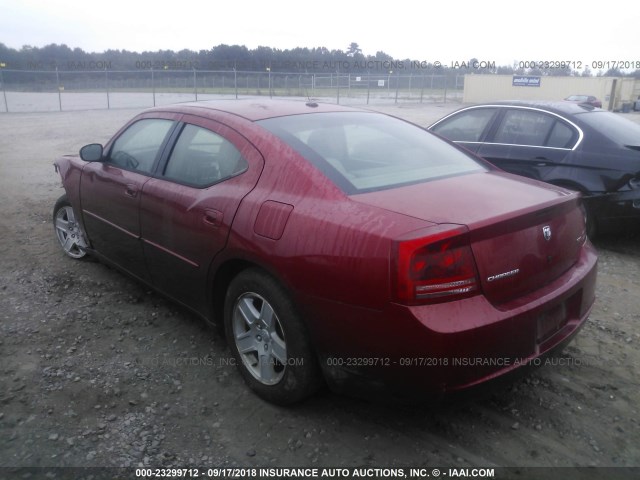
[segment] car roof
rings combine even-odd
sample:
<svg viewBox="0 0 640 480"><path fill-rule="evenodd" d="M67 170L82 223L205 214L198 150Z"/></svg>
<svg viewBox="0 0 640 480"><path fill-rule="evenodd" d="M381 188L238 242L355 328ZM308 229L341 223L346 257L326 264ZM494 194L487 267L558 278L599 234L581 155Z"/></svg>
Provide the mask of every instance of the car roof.
<svg viewBox="0 0 640 480"><path fill-rule="evenodd" d="M221 112L238 116L250 121L254 121L277 117L301 114L335 112L363 112L364 110L333 104L318 103L314 101L294 100L248 99L230 99L226 100L216 100L185 103L149 109L149 112L157 111L187 113L206 116L207 112L216 113Z"/></svg>
<svg viewBox="0 0 640 480"><path fill-rule="evenodd" d="M550 101L532 100L528 101L524 100L514 100L510 101L501 101L483 104L473 105L476 106L488 106L492 105L505 106L515 106L544 109L556 113L572 115L601 109L599 109L590 105L580 104L567 101Z"/></svg>

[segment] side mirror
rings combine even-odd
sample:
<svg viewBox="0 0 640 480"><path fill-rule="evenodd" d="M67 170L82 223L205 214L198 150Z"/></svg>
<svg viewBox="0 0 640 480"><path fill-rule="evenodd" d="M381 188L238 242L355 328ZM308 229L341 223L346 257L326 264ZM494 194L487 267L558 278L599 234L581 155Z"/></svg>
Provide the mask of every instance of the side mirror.
<svg viewBox="0 0 640 480"><path fill-rule="evenodd" d="M90 162L101 161L103 154L103 145L95 143L96 144L92 144L86 145L80 149L80 158L85 161Z"/></svg>

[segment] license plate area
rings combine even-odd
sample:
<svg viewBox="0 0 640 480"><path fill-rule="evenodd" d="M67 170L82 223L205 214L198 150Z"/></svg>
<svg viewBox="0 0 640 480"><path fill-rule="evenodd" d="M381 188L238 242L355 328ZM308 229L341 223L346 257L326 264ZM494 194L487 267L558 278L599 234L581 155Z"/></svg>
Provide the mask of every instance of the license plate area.
<svg viewBox="0 0 640 480"><path fill-rule="evenodd" d="M543 342L552 336L562 328L567 322L568 318L566 301L559 304L540 314L537 320L537 335L536 340L538 344Z"/></svg>

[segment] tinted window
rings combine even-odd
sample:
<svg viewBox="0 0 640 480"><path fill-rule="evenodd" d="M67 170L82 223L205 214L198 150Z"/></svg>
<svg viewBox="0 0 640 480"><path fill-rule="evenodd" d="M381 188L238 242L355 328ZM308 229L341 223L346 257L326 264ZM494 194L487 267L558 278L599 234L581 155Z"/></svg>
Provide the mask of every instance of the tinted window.
<svg viewBox="0 0 640 480"><path fill-rule="evenodd" d="M480 140L488 124L495 114L495 109L489 108L483 108L481 109L474 109L457 114L447 119L435 126L432 130L442 136L453 141L457 141L476 142Z"/></svg>
<svg viewBox="0 0 640 480"><path fill-rule="evenodd" d="M494 138L494 143L499 143L521 145L544 146L547 138L555 122L555 118L549 115L535 111L525 110L507 110L499 127Z"/></svg>
<svg viewBox="0 0 640 480"><path fill-rule="evenodd" d="M371 113L345 112L295 115L264 120L259 123L281 138L313 163L347 193L353 193L425 181L443 177L487 170L482 165L466 154L419 127L388 116Z"/></svg>
<svg viewBox="0 0 640 480"><path fill-rule="evenodd" d="M247 163L235 146L221 136L207 129L188 124L184 128L172 152L164 172L165 177L184 183L201 187L211 185L246 170Z"/></svg>
<svg viewBox="0 0 640 480"><path fill-rule="evenodd" d="M558 120L557 119L551 131L549 138L546 143L546 146L561 148L573 148L574 138L577 134L573 129L564 123Z"/></svg>
<svg viewBox="0 0 640 480"><path fill-rule="evenodd" d="M632 146L640 146L640 125L618 115L608 112L594 112L580 113L578 118L586 123L619 145Z"/></svg>
<svg viewBox="0 0 640 480"><path fill-rule="evenodd" d="M143 119L133 124L115 141L111 150L108 162L124 168L149 173L152 169L157 155L173 124L173 121L162 119Z"/></svg>

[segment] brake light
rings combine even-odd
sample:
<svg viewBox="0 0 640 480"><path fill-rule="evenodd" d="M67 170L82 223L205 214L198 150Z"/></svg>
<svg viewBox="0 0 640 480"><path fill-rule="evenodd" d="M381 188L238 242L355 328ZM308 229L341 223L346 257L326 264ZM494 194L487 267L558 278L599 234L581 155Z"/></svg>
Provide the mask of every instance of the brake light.
<svg viewBox="0 0 640 480"><path fill-rule="evenodd" d="M479 293L479 281L475 261L470 245L468 231L464 226L442 225L415 232L395 242L392 260L393 292L396 301L410 305L444 302L468 297Z"/></svg>

